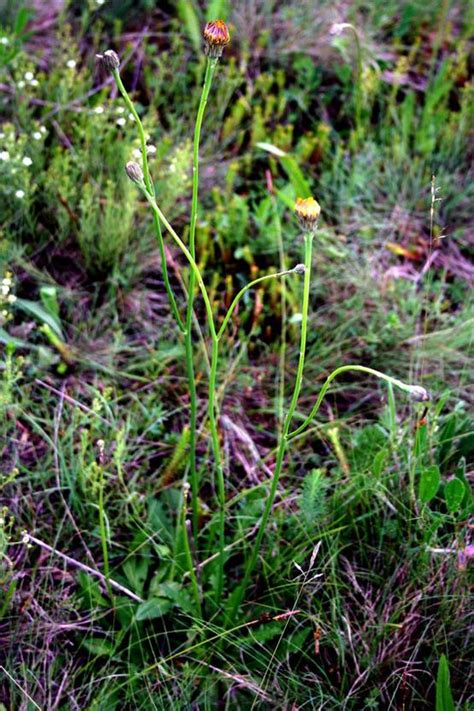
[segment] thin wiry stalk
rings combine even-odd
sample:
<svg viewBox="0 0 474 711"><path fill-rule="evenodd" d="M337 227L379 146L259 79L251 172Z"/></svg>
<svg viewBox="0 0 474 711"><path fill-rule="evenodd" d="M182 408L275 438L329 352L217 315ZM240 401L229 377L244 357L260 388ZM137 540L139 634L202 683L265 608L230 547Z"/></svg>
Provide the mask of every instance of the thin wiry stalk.
<svg viewBox="0 0 474 711"><path fill-rule="evenodd" d="M121 79L120 74L118 70L114 70L112 74L115 80L117 86L128 108L132 114L137 125L139 135L141 150L145 185L148 191L151 195L155 195L154 185L150 174L146 146L146 136L143 125L133 103L130 98ZM185 326L179 312L176 301L169 279L166 257L162 232L159 218L154 213L154 226L160 254L164 282L171 309L181 333L185 333Z"/></svg>
<svg viewBox="0 0 474 711"><path fill-rule="evenodd" d="M197 537L198 525L198 511L199 481L196 463L197 400L196 385L193 358L193 336L192 331L194 299L196 283L195 272L191 268L189 280L185 330L185 351L190 403L190 440L189 445L190 467L190 477L192 496L192 511L193 533ZM193 258L196 259L195 240L198 206L199 176L199 152L201 131L204 114L213 78L218 59L207 58L206 72L197 115L194 134L193 155L192 201L191 210L189 244L189 250Z"/></svg>
<svg viewBox="0 0 474 711"><path fill-rule="evenodd" d="M250 557L246 565L243 578L239 586L231 597L228 617L233 620L237 611L256 565L261 545L275 497L286 451L291 424L301 390L304 366L307 335L307 326L311 275L312 247L314 232L306 232L305 237L305 272L303 292L302 317L300 341L300 352L294 388L289 408L285 418L279 444L275 469L262 517Z"/></svg>
<svg viewBox="0 0 474 711"><path fill-rule="evenodd" d="M388 383L393 385L422 401L428 401L429 397L428 392L420 386L407 384L398 379L376 370L369 367L358 365L345 365L334 370L327 378L310 413L303 423L295 430L289 434L289 438L291 439L301 433L311 422L317 413L331 383L339 374L350 371L361 372L371 375L383 380Z"/></svg>

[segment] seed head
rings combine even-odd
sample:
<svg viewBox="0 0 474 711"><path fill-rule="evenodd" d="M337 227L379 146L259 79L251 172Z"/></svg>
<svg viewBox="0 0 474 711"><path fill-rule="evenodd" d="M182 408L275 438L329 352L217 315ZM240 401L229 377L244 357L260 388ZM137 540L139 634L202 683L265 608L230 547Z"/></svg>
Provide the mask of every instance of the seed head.
<svg viewBox="0 0 474 711"><path fill-rule="evenodd" d="M299 222L303 229L314 232L316 229L321 210L320 206L314 198L310 197L311 198L297 198L295 206L295 211Z"/></svg>
<svg viewBox="0 0 474 711"><path fill-rule="evenodd" d="M125 171L130 180L136 184L142 187L144 180L144 176L143 171L139 164L133 161L129 161L125 167Z"/></svg>
<svg viewBox="0 0 474 711"><path fill-rule="evenodd" d="M96 55L98 59L100 59L104 67L107 71L111 73L119 69L120 65L120 61L119 57L115 51L111 50L106 50L103 55Z"/></svg>
<svg viewBox="0 0 474 711"><path fill-rule="evenodd" d="M205 53L212 58L220 58L222 55L224 47L230 42L230 34L227 25L223 21L218 19L207 23L203 31L203 35L205 42Z"/></svg>

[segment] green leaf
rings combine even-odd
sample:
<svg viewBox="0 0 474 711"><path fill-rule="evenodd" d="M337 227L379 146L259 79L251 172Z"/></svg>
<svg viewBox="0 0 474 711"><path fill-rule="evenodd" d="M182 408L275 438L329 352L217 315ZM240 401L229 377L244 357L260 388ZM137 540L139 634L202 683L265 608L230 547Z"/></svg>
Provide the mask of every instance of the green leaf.
<svg viewBox="0 0 474 711"><path fill-rule="evenodd" d="M94 639L88 639L83 642L83 646L90 652L97 656L112 656L114 649L114 645L110 642L105 639L92 638Z"/></svg>
<svg viewBox="0 0 474 711"><path fill-rule="evenodd" d="M126 561L123 566L123 571L133 591L139 595L143 594L143 588L148 575L149 561L147 558L139 556L134 556Z"/></svg>
<svg viewBox="0 0 474 711"><path fill-rule="evenodd" d="M206 15L206 20L211 21L216 19L220 19L226 21L228 16L228 0L210 0L207 6Z"/></svg>
<svg viewBox="0 0 474 711"><path fill-rule="evenodd" d="M455 711L454 701L452 695L451 690L449 669L448 662L444 654L440 657L436 683L436 698L435 711Z"/></svg>
<svg viewBox="0 0 474 711"><path fill-rule="evenodd" d="M34 317L42 323L47 325L50 327L57 337L64 341L64 337L58 320L51 315L43 306L36 302L18 298L15 302L15 307L16 307Z"/></svg>
<svg viewBox="0 0 474 711"><path fill-rule="evenodd" d="M465 487L463 482L459 478L454 478L447 482L444 489L444 494L446 505L450 513L456 513L461 507L465 493Z"/></svg>
<svg viewBox="0 0 474 711"><path fill-rule="evenodd" d="M427 503L434 498L438 490L440 483L440 474L439 467L435 465L432 465L421 472L418 495L421 502Z"/></svg>
<svg viewBox="0 0 474 711"><path fill-rule="evenodd" d="M60 323L60 312L58 300L57 295L57 291L56 287L47 285L40 287L40 298L43 305L46 311L55 319L58 324Z"/></svg>
<svg viewBox="0 0 474 711"><path fill-rule="evenodd" d="M201 25L198 13L194 4L194 3L189 0L178 0L177 7L179 17L185 28L188 37L197 52L201 51L202 46Z"/></svg>
<svg viewBox="0 0 474 711"><path fill-rule="evenodd" d="M135 616L136 621L155 619L159 618L166 614L171 609L172 603L168 598L154 598L141 603L138 607Z"/></svg>
<svg viewBox="0 0 474 711"><path fill-rule="evenodd" d="M318 519L324 514L325 506L325 497L328 484L321 469L315 469L304 478L300 501L300 508L303 517L308 524L314 523Z"/></svg>
<svg viewBox="0 0 474 711"><path fill-rule="evenodd" d="M294 189L297 196L303 198L311 196L311 191L310 186L293 156L290 155L273 144L265 142L258 142L255 146L265 151L278 158L291 184Z"/></svg>

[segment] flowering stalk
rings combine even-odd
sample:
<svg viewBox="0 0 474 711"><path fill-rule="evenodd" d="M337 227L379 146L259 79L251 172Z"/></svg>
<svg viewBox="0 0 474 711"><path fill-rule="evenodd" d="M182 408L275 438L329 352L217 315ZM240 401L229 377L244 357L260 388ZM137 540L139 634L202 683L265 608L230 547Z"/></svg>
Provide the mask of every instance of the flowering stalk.
<svg viewBox="0 0 474 711"><path fill-rule="evenodd" d="M98 55L106 69L111 73L120 92L129 110L133 116L137 125L140 143L143 167L143 175L146 188L150 194L155 194L154 185L150 173L147 154L146 137L143 125L133 103L130 98L123 84L120 74L120 61L118 55L111 50L107 50L103 55ZM154 214L154 226L160 254L164 282L171 309L180 331L184 333L185 327L178 310L175 297L170 284L163 238L159 219Z"/></svg>
<svg viewBox="0 0 474 711"><path fill-rule="evenodd" d="M288 435L288 439L292 439L303 432L313 420L317 413L331 383L339 374L346 372L353 371L365 373L376 377L408 393L413 399L426 402L430 400L430 396L427 390L420 386L407 384L396 378L389 376L382 372L365 366L357 365L344 365L334 370L327 378L309 415L302 424Z"/></svg>
<svg viewBox="0 0 474 711"><path fill-rule="evenodd" d="M217 371L219 352L219 341L240 298L251 288L262 281L275 277L283 276L290 273L301 273L303 270L301 265L297 265L294 269L261 277L249 283L237 294L224 318L221 328L217 331L212 311L212 306L200 271L194 257L168 221L156 202L155 196L148 193L144 181L135 179L137 165L133 170L129 163L127 172L129 176L143 192L151 207L182 252L190 265L203 298L212 344L211 367L209 382L208 416L210 422L211 440L216 467L219 514L218 524L219 546L217 583L215 599L218 605L222 594L224 566L224 546L225 502L225 486L217 423L217 402L216 393ZM305 275L307 270L305 265Z"/></svg>
<svg viewBox="0 0 474 711"><path fill-rule="evenodd" d="M192 519L194 536L197 537L198 521L198 509L199 482L196 461L197 400L196 386L193 361L193 346L192 327L194 300L196 285L195 271L191 269L189 278L188 297L185 328L185 352L190 402L190 438L189 445L190 467L190 477L192 493ZM192 197L190 224L189 248L192 258L196 259L195 243L198 203L199 175L199 152L201 129L205 110L218 58L208 57L206 64L206 73L195 125L193 149L193 164Z"/></svg>
<svg viewBox="0 0 474 711"><path fill-rule="evenodd" d="M311 277L312 255L312 246L320 211L318 203L314 199L310 198L306 200L298 200L296 206L297 215L302 227L306 230L304 238L305 249L302 315L299 357L296 376L291 402L284 421L278 447L276 464L264 510L250 556L245 568L242 582L231 597L229 611L229 618L233 619L237 611L256 565L263 538L276 494L288 441L291 424L301 390L304 367L307 335L307 326Z"/></svg>

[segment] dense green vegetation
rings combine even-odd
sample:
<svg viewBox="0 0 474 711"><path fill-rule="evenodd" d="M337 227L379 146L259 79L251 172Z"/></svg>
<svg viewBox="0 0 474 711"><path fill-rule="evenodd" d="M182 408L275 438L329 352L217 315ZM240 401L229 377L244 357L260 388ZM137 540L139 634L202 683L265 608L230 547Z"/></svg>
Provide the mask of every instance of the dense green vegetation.
<svg viewBox="0 0 474 711"><path fill-rule="evenodd" d="M474 458L472 254L473 17L469 2L460 0L354 0L350 3L274 0L155 3L150 0L21 4L7 0L0 5L0 500L0 709L214 709L469 709L469 563L473 555L470 480ZM291 441L257 563L240 605L228 615L252 553L274 471L279 434L295 378L300 338L303 280L295 275L263 282L243 296L221 343L217 387L225 482L225 576L219 596L219 510L207 408L209 338L202 298L195 299L194 358L198 400L197 468L201 484L194 528L187 488L190 472L190 409L184 345L166 295L151 210L123 170L127 161L141 159L137 125L96 55L112 46L122 58L121 75L148 133L150 168L160 206L186 244L189 240L194 127L205 69L200 27L216 15L227 20L233 38L217 68L202 128L196 255L214 311L222 319L235 294L249 281L304 262L303 236L294 215L295 198L315 195L323 210L314 242L306 365L294 426L304 421L331 370L354 362L428 389L433 399L422 403L360 372L344 372L334 381L311 427ZM185 313L189 265L164 230L169 276L181 313Z"/></svg>

